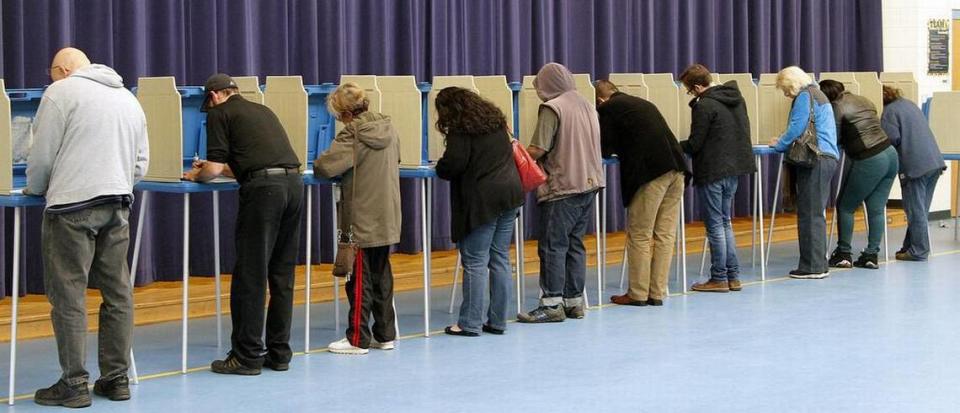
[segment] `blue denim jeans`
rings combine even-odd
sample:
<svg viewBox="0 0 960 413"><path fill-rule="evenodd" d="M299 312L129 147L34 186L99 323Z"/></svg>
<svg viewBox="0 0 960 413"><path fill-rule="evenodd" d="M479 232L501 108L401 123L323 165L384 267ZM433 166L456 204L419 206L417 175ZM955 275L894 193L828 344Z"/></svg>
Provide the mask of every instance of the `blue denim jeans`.
<svg viewBox="0 0 960 413"><path fill-rule="evenodd" d="M737 190L739 177L733 176L697 186L697 193L709 241L711 260L711 278L720 281L734 280L738 279L740 269L736 251L736 245L731 221L732 215L732 200Z"/></svg>
<svg viewBox="0 0 960 413"><path fill-rule="evenodd" d="M596 192L593 191L539 204L539 227L541 232L538 242L538 253L540 260L540 286L542 291L541 306L554 306L562 304L568 307L583 305L582 293L584 288L586 268L586 252L583 241L590 218L594 199Z"/></svg>
<svg viewBox="0 0 960 413"><path fill-rule="evenodd" d="M942 171L938 169L917 178L900 180L903 204L908 222L908 226L901 251L907 251L914 257L921 260L926 260L930 251L930 246L928 234L928 214L936 186Z"/></svg>
<svg viewBox="0 0 960 413"><path fill-rule="evenodd" d="M509 250L514 227L514 221L518 214L518 207L499 214L496 220L473 229L458 245L464 270L463 285L463 301L460 308L458 325L462 330L479 333L483 323L483 309L489 283L489 307L487 313L487 324L495 329L506 330L506 320L511 288L511 268L509 260Z"/></svg>

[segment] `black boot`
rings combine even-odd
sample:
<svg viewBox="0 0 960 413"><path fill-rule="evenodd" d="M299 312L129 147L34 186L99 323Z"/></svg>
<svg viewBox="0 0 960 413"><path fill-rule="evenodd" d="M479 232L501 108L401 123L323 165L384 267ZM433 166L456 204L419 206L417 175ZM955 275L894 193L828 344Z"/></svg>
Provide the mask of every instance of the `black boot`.
<svg viewBox="0 0 960 413"><path fill-rule="evenodd" d="M46 406L61 406L73 408L79 408L91 406L91 399L88 387L86 383L74 385L69 385L61 379L51 387L36 391L34 399L35 403Z"/></svg>

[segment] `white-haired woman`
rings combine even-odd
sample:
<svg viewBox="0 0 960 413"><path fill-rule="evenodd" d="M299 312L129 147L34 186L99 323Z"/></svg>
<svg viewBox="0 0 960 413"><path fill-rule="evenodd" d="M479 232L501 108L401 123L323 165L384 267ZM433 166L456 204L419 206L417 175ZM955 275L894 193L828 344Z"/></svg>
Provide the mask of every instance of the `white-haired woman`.
<svg viewBox="0 0 960 413"><path fill-rule="evenodd" d="M819 279L829 276L827 257L826 222L824 212L829 195L830 185L838 164L839 154L837 143L836 122L830 102L810 76L798 67L792 66L779 71L777 78L777 87L788 97L794 99L786 131L778 138L772 140L769 145L781 153L788 151L792 143L804 134L812 113L820 155L812 167L797 167L797 204L799 249L800 255L798 267L790 272L790 277L804 279Z"/></svg>
<svg viewBox="0 0 960 413"><path fill-rule="evenodd" d="M369 348L392 350L396 336L395 311L393 304L393 277L389 260L390 246L400 241L401 212L399 181L399 137L388 116L368 110L369 102L362 88L354 83L346 83L339 86L328 98L328 110L346 126L339 132L329 148L314 161L314 173L326 177L342 176L342 198L339 202L339 229L343 235L349 234L358 247L353 274L346 283L346 291L350 305L349 320L345 338L330 344L329 352L344 354L366 354ZM374 320L371 332L368 321L371 314Z"/></svg>

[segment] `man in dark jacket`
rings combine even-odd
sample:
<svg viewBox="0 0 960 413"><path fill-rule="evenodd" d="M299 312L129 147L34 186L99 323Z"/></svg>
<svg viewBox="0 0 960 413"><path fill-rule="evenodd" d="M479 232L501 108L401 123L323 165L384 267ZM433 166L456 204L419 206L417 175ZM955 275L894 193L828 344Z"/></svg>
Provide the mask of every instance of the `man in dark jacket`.
<svg viewBox="0 0 960 413"><path fill-rule="evenodd" d="M658 109L649 101L619 92L612 82L601 80L596 83L602 150L604 157L616 156L620 159L622 200L628 212L627 243L630 287L625 294L611 297L612 303L637 306L660 305L665 294L674 246L680 201L684 188L684 177L687 172L686 164L680 146Z"/></svg>
<svg viewBox="0 0 960 413"><path fill-rule="evenodd" d="M736 253L736 244L731 224L732 212L732 200L737 190L739 176L754 172L756 167L753 159L750 138L750 129L745 102L734 81L723 85L714 84L709 69L699 63L686 68L679 79L694 98L690 103L692 110L691 134L688 140L681 142L684 151L692 155L694 168L694 182L697 187L697 197L703 214L711 251L711 277L708 281L694 284L691 288L696 291L725 292L740 290L739 265Z"/></svg>

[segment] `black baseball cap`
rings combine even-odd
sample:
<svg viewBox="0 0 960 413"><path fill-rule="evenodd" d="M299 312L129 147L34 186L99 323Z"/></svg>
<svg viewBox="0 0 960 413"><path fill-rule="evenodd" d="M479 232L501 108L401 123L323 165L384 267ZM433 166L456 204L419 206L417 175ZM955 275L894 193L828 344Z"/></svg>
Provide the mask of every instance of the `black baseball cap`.
<svg viewBox="0 0 960 413"><path fill-rule="evenodd" d="M205 96L200 109L203 112L207 111L210 97L210 92L213 92L229 88L236 88L238 87L236 83L228 74L218 73L209 77L205 83L204 88L204 96Z"/></svg>

